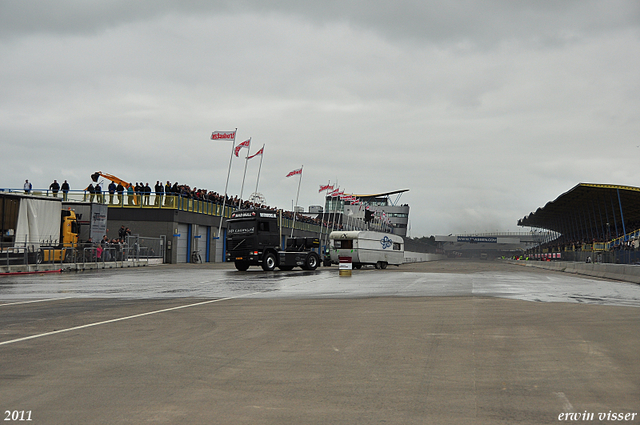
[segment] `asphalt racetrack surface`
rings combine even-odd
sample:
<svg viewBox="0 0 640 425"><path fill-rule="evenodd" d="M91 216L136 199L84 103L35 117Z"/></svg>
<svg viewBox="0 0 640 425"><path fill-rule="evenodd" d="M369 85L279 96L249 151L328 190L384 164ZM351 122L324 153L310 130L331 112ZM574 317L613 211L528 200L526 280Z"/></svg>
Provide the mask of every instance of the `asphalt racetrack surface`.
<svg viewBox="0 0 640 425"><path fill-rule="evenodd" d="M587 423L640 423L640 287L634 284L582 277L494 261L441 261L405 265L384 270L354 270L352 277L339 277L336 266L315 271L265 272L252 268L243 274L225 264L177 265L73 273L0 277L0 407L4 423L63 424L553 424L565 421Z"/></svg>

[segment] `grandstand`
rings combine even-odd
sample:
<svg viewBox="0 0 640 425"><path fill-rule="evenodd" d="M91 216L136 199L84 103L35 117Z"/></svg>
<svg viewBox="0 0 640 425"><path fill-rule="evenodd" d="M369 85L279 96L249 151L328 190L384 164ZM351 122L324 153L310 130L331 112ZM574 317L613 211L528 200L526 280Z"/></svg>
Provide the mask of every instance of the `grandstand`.
<svg viewBox="0 0 640 425"><path fill-rule="evenodd" d="M640 261L639 243L640 239L640 187L604 184L580 183L574 187L518 221L519 226L548 230L549 238L535 247L528 250L528 254L534 258L576 261L592 261L614 263L633 264Z"/></svg>

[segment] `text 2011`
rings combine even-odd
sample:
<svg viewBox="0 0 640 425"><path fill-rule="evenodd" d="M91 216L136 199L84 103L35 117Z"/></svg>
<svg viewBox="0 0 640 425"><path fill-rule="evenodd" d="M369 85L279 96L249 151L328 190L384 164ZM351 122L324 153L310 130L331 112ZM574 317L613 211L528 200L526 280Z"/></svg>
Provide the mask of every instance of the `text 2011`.
<svg viewBox="0 0 640 425"><path fill-rule="evenodd" d="M5 415L4 421L32 421L31 416L32 412L29 410L30 411L20 410L15 410L11 411L9 410L4 411Z"/></svg>

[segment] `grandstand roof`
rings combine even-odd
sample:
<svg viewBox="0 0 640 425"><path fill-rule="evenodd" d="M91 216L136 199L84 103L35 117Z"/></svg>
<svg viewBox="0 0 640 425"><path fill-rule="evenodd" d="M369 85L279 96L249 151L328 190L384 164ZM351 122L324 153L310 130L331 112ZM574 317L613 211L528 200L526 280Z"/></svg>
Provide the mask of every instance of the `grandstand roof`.
<svg viewBox="0 0 640 425"><path fill-rule="evenodd" d="M636 187L605 184L580 183L571 189L518 221L518 225L530 227L542 228L564 233L570 230L579 233L596 235L600 232L604 232L608 225L611 233L621 234L623 228L622 217L627 226L631 223L640 223L640 188Z"/></svg>
<svg viewBox="0 0 640 425"><path fill-rule="evenodd" d="M403 193L409 191L409 189L401 189L403 190L398 190L394 191L381 193L377 194L352 194L352 196L354 196L358 198L375 198L387 196L395 194Z"/></svg>

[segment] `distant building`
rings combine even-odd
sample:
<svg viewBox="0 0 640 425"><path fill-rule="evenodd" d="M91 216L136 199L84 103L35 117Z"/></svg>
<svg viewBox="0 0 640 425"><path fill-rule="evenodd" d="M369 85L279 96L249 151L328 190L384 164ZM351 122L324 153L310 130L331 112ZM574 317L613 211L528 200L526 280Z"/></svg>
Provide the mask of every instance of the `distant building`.
<svg viewBox="0 0 640 425"><path fill-rule="evenodd" d="M353 194L341 197L331 196L327 196L324 210L325 214L335 213L342 214L342 222L351 219L360 221L365 219L365 211L368 209L374 212L373 220L376 224L391 231L391 233L404 237L407 235L409 214L410 208L408 204L400 204L399 202L401 195L410 189L405 189L396 191L374 194ZM391 197L392 195L397 195L392 201Z"/></svg>

